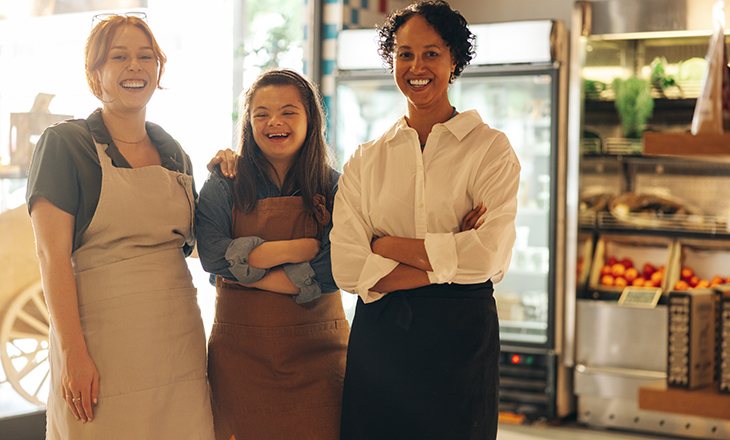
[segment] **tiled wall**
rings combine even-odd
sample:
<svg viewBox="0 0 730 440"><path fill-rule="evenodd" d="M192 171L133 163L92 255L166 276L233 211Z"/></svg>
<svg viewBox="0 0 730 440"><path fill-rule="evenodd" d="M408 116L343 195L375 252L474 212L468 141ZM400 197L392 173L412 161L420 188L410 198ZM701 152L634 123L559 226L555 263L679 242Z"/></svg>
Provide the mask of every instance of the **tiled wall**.
<svg viewBox="0 0 730 440"><path fill-rule="evenodd" d="M323 14L323 21L324 37L322 51L323 58L321 92L323 96L328 117L328 134L330 131L332 108L335 90L335 84L334 75L336 67L336 42L339 31L346 29L358 29L373 28L384 20L386 13L404 7L409 4L410 0L325 0Z"/></svg>

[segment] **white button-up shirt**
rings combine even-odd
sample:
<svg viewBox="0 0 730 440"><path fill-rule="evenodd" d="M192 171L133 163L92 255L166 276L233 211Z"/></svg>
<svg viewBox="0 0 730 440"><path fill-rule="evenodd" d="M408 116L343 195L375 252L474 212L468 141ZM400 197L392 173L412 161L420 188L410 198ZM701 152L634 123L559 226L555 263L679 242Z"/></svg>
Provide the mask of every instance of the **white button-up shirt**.
<svg viewBox="0 0 730 440"><path fill-rule="evenodd" d="M380 299L385 294L369 290L382 278L391 272L399 263L373 253L370 244L372 239L387 236L424 239L426 251L433 270L427 273L431 283L477 284L491 279L494 284L502 279L509 265L514 242L520 167L517 157L505 135L483 123L478 113L472 109L433 127L422 153L416 130L408 126L404 116L380 138L359 146L344 168L335 200L331 238L332 269L336 283L343 290L358 294L367 303ZM476 230L460 232L461 220L481 202L486 208L482 225Z"/></svg>

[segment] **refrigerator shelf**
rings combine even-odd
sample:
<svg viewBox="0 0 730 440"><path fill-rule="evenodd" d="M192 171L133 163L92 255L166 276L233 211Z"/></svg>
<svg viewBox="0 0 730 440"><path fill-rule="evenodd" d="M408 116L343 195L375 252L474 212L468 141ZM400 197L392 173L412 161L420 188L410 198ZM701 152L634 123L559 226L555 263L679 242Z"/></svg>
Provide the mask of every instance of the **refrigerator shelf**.
<svg viewBox="0 0 730 440"><path fill-rule="evenodd" d="M609 212L602 212L597 214L597 228L607 230L647 230L670 233L675 232L713 235L721 235L730 234L730 219L726 217L694 215L684 215L680 214L657 216L637 214L626 214L619 219Z"/></svg>
<svg viewBox="0 0 730 440"><path fill-rule="evenodd" d="M650 216L639 214L626 214L619 218L608 212L589 212L580 212L578 222L579 228L586 230L596 229L606 231L626 231L653 232L667 234L721 236L730 235L730 218L723 216L691 215L683 215L679 214L658 216Z"/></svg>

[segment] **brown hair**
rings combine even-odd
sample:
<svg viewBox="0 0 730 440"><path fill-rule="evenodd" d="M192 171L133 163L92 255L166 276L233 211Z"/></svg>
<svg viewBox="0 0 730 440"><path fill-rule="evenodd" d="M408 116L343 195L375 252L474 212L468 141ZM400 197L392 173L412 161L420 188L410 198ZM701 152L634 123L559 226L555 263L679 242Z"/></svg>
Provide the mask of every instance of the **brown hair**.
<svg viewBox="0 0 730 440"><path fill-rule="evenodd" d="M325 197L328 209L332 207L332 183L333 171L330 165L331 161L330 151L325 139L325 118L321 98L314 85L301 75L289 69L278 69L268 71L260 75L245 93L241 106L240 119L237 171L233 184L233 194L234 202L239 209L247 213L254 209L257 199L257 177L262 176L272 176L276 171L261 151L254 138L251 120L252 101L257 91L266 86L292 86L297 89L306 112L307 124L307 134L294 163L285 176L279 176L283 181L280 193L287 195L299 190L305 206L313 213L315 195L319 194Z"/></svg>
<svg viewBox="0 0 730 440"><path fill-rule="evenodd" d="M164 71L164 66L167 60L146 22L137 16L111 15L101 20L92 30L87 40L84 51L86 77L90 89L97 98L101 99L102 95L101 85L97 73L103 66L107 60L108 53L118 30L127 25L138 27L146 34L150 41L158 63L157 88L161 89L160 80Z"/></svg>

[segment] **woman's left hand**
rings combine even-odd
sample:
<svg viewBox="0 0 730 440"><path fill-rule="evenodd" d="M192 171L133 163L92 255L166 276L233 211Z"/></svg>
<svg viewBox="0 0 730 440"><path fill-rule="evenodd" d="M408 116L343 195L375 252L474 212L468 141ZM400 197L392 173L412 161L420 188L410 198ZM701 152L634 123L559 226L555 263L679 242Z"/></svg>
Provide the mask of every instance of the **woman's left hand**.
<svg viewBox="0 0 730 440"><path fill-rule="evenodd" d="M461 223L461 232L467 231L473 229L478 229L484 222L483 220L477 224L478 219L486 212L486 208L483 207L483 203L481 203L467 214L464 218Z"/></svg>
<svg viewBox="0 0 730 440"><path fill-rule="evenodd" d="M219 150L218 152L207 165L207 169L211 172L215 172L215 167L219 165L223 175L229 178L235 177L236 173L236 161L238 156L232 149L228 149L224 150Z"/></svg>

